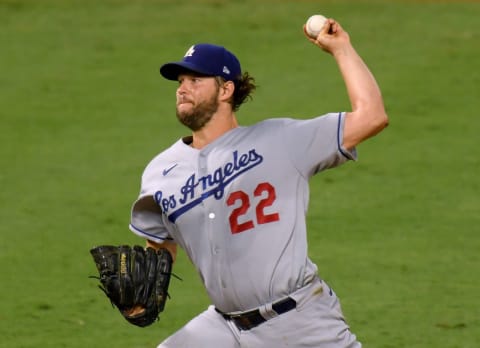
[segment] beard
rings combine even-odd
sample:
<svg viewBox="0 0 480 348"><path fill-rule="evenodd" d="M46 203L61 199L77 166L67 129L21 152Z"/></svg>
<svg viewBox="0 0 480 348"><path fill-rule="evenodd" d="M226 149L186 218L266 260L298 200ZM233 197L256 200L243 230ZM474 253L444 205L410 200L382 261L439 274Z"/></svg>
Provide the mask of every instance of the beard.
<svg viewBox="0 0 480 348"><path fill-rule="evenodd" d="M193 104L191 109L186 111L180 111L177 105L176 111L177 119L184 125L193 131L197 131L203 128L211 119L218 109L219 104L217 98L217 94L213 94L211 98L208 100L203 101L197 104Z"/></svg>

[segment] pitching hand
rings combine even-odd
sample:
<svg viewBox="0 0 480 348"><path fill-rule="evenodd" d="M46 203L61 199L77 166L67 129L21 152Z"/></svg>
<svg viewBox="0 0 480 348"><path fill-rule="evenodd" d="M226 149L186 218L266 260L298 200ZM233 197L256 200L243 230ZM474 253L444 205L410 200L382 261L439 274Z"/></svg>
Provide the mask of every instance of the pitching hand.
<svg viewBox="0 0 480 348"><path fill-rule="evenodd" d="M333 55L342 50L346 46L350 46L350 41L348 33L342 28L338 22L333 19L328 18L323 27L321 31L316 38L311 38L307 33L305 24L303 28L304 33L308 40L319 47L323 50Z"/></svg>

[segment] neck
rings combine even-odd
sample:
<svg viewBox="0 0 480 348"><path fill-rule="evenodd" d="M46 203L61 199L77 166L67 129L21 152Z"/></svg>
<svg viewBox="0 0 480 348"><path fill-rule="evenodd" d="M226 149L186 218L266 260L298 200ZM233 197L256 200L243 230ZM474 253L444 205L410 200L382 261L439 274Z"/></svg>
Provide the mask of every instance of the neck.
<svg viewBox="0 0 480 348"><path fill-rule="evenodd" d="M229 113L225 114L216 113L212 118L201 130L193 132L193 141L191 145L192 147L197 149L201 149L214 141L220 137L227 132L239 126L235 114L232 112Z"/></svg>

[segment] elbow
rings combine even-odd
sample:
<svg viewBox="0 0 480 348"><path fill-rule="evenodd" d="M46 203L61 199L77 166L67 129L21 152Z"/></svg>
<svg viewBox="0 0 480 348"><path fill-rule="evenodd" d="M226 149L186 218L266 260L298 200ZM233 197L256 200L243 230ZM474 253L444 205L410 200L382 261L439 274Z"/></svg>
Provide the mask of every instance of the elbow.
<svg viewBox="0 0 480 348"><path fill-rule="evenodd" d="M375 134L381 131L386 128L389 124L389 119L387 114L385 110L382 107L382 109L374 113L375 116L372 121L372 125L371 125L374 130Z"/></svg>
<svg viewBox="0 0 480 348"><path fill-rule="evenodd" d="M350 149L367 139L379 133L389 125L389 119L387 114L383 108L378 108L376 109L371 109L353 112L348 114L345 122L343 140L343 146L348 149Z"/></svg>
<svg viewBox="0 0 480 348"><path fill-rule="evenodd" d="M379 127L381 131L389 125L389 119L387 114L384 110L379 117Z"/></svg>
<svg viewBox="0 0 480 348"><path fill-rule="evenodd" d="M366 129L368 129L366 132L367 134L364 139L369 138L383 131L389 124L389 120L387 114L383 111L379 112L377 112L373 113L372 111L371 116L372 116L366 125Z"/></svg>
<svg viewBox="0 0 480 348"><path fill-rule="evenodd" d="M377 101L365 101L362 103L357 103L356 107L353 113L357 115L359 121L363 122L366 127L370 129L370 133L371 132L375 134L381 131L389 125L389 119L382 101L380 97Z"/></svg>

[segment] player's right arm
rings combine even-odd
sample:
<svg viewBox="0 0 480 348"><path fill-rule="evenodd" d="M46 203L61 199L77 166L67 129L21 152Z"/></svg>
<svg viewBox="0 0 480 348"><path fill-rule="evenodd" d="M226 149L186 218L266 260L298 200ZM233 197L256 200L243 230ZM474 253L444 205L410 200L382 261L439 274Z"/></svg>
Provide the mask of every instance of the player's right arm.
<svg viewBox="0 0 480 348"><path fill-rule="evenodd" d="M347 112L345 122L343 133L343 146L350 150L363 141L373 136L378 133L388 125L388 117L385 110L380 90L374 77L362 59L351 44L348 33L333 19L329 19L321 32L316 39L312 39L305 34L310 41L332 55L336 61L345 83L352 108L352 112Z"/></svg>
<svg viewBox="0 0 480 348"><path fill-rule="evenodd" d="M163 248L167 249L170 253L174 262L176 260L177 250L177 244L173 242L167 240L162 243L158 243L150 240L147 240L146 245L148 247L154 248L156 250Z"/></svg>
<svg viewBox="0 0 480 348"><path fill-rule="evenodd" d="M130 230L141 237L146 239L146 247L150 247L156 250L163 248L167 249L171 255L174 262L177 254L177 244L170 237L168 231L164 225L163 222L161 209L155 202L152 195L145 195L138 199L133 205L131 213L131 217Z"/></svg>
<svg viewBox="0 0 480 348"><path fill-rule="evenodd" d="M156 250L158 250L162 248L164 248L168 250L172 257L173 262L175 262L177 251L177 247L175 243L168 241L162 242L164 243L158 243L147 239L146 243L146 247L150 247ZM127 310L125 310L126 315L129 316L134 316L143 313L145 310L145 308L137 305Z"/></svg>

